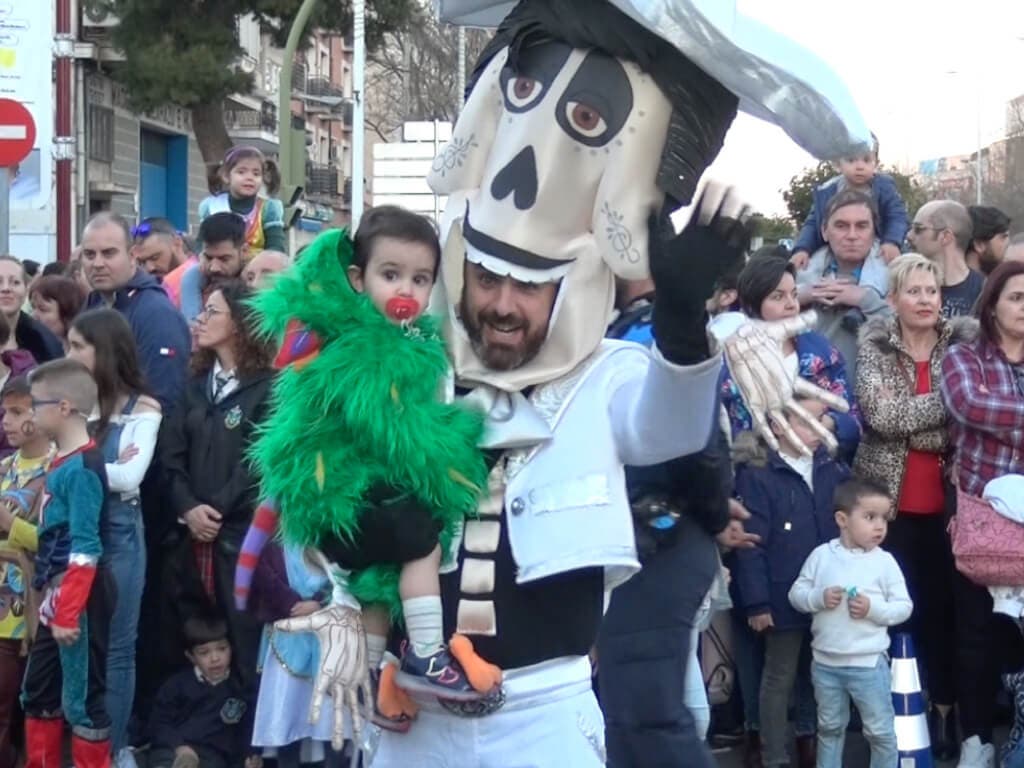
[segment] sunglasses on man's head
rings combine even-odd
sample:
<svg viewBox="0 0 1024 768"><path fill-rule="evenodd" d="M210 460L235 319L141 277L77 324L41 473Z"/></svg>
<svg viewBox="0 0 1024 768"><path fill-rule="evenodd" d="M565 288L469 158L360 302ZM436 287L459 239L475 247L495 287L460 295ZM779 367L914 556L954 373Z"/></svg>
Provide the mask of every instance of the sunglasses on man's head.
<svg viewBox="0 0 1024 768"><path fill-rule="evenodd" d="M133 240L144 239L155 232L159 234L169 234L161 230L157 231L152 221L145 220L140 223L131 229L131 236ZM183 236L183 232L176 231L173 233L179 236Z"/></svg>

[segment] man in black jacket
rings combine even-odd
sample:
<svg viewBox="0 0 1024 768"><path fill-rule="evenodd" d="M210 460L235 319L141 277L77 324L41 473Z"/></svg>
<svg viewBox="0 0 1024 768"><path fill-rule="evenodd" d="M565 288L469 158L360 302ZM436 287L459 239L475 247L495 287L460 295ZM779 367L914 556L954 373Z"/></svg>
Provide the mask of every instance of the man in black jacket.
<svg viewBox="0 0 1024 768"><path fill-rule="evenodd" d="M613 592L597 643L599 688L606 725L607 764L612 768L675 768L688 767L711 768L715 763L695 727L694 717L684 702L686 668L690 658L690 643L696 616L720 566L716 551L716 539L731 546L751 546L756 538L744 533L741 520L749 515L731 501L732 475L728 445L722 432L715 427L704 452L650 467L627 467L627 483L643 570ZM623 310L608 332L610 337L650 344L655 286L649 281L619 284L619 302Z"/></svg>

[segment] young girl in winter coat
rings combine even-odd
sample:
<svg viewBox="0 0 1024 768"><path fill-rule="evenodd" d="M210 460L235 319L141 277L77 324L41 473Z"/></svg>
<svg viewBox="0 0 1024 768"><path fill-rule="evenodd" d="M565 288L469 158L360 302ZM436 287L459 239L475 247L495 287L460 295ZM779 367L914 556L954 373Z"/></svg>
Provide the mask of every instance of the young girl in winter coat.
<svg viewBox="0 0 1024 768"><path fill-rule="evenodd" d="M209 187L212 194L203 200L199 207L200 222L213 213L234 212L246 220L246 242L252 255L264 250L287 252L287 244L284 232L284 209L281 201L273 197L277 192L281 180L275 163L266 159L257 148L249 146L237 146L228 151L222 163L211 177ZM264 190L268 196L261 195Z"/></svg>

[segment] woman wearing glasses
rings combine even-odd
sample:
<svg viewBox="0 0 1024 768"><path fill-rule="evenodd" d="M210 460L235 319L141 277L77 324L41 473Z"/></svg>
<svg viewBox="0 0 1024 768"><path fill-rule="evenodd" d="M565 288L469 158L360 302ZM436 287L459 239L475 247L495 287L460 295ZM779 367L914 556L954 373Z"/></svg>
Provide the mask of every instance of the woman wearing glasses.
<svg viewBox="0 0 1024 768"><path fill-rule="evenodd" d="M976 341L953 345L942 362L941 395L951 416L950 435L954 453L954 480L963 492L980 498L987 483L1006 474L1024 474L1024 262L1007 262L992 271L974 309L981 326ZM976 585L958 572L953 573L953 593L955 609L956 689L962 735L960 766L993 765L992 731L999 672L1018 670L1024 663L1020 633L1014 621L993 612L993 601L986 587Z"/></svg>
<svg viewBox="0 0 1024 768"><path fill-rule="evenodd" d="M861 331L856 384L865 430L854 464L856 474L882 482L897 506L885 543L903 570L915 608L911 621L893 631L911 631L927 670L932 750L936 757L945 761L955 756L956 746L952 708L955 700L953 646L952 555L946 531L943 456L948 446L947 413L939 391L942 359L951 345L974 340L977 323L971 318L944 319L941 314L941 271L937 264L916 253L898 257L889 266L889 300L896 315L870 319Z"/></svg>
<svg viewBox="0 0 1024 768"><path fill-rule="evenodd" d="M175 624L178 629L193 613L215 611L227 620L236 669L245 682L254 682L261 627L250 615L235 610L233 596L234 571L240 547L256 507L256 481L249 472L246 453L257 425L267 416L272 378L270 347L256 335L256 321L246 304L252 293L237 279L221 283L210 293L196 321L196 350L192 362L193 373L182 398L161 433L161 459L171 512L185 525L179 527L182 535L176 557L172 558L171 594L165 602L176 610Z"/></svg>

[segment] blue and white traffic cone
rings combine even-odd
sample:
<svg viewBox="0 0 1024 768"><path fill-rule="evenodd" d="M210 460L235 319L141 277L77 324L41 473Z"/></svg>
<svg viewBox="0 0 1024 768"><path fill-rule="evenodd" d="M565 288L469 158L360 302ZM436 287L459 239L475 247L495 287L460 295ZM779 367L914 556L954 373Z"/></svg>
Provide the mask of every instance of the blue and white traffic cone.
<svg viewBox="0 0 1024 768"><path fill-rule="evenodd" d="M900 768L933 768L933 761L925 707L912 637L908 634L899 632L893 639L891 650L891 687L895 718L895 728Z"/></svg>

